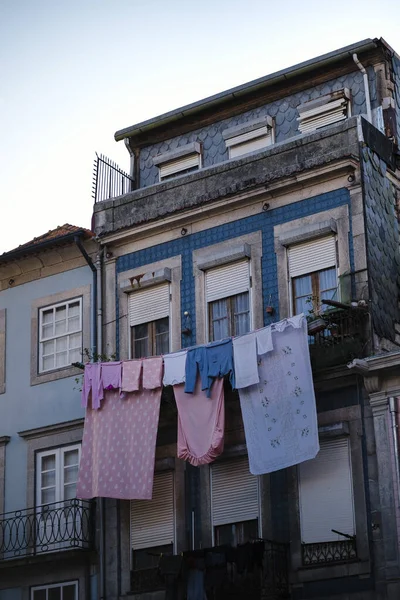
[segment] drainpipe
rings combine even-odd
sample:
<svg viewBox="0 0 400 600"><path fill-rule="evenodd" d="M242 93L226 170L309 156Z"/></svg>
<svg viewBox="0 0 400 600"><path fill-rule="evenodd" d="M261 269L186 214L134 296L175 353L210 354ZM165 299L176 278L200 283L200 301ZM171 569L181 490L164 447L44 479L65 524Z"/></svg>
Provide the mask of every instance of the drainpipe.
<svg viewBox="0 0 400 600"><path fill-rule="evenodd" d="M103 284L102 281L103 271L102 273L103 265L103 261L104 249L102 249L98 252L96 260L97 282L97 306L94 308L97 312L97 352L100 357L103 351L102 332L102 320L103 316L102 295L102 288Z"/></svg>
<svg viewBox="0 0 400 600"><path fill-rule="evenodd" d="M97 338L96 315L96 309L98 293L97 280L97 270L91 258L88 254L82 243L80 236L75 236L74 241L76 245L85 259L89 267L91 268L93 276L93 292L91 306L91 330L92 334L91 341L91 351L92 361L97 352Z"/></svg>
<svg viewBox="0 0 400 600"><path fill-rule="evenodd" d="M389 406L391 422L391 430L392 434L394 455L395 463L396 476L397 490L397 495L396 504L398 504L400 499L400 481L399 458L399 442L398 437L397 414L397 403L394 397L389 397Z"/></svg>
<svg viewBox="0 0 400 600"><path fill-rule="evenodd" d="M364 87L365 93L365 97L367 112L367 119L372 125L372 118L371 105L369 89L368 75L366 70L364 66L360 62L356 53L353 54L353 59L355 63L363 75Z"/></svg>

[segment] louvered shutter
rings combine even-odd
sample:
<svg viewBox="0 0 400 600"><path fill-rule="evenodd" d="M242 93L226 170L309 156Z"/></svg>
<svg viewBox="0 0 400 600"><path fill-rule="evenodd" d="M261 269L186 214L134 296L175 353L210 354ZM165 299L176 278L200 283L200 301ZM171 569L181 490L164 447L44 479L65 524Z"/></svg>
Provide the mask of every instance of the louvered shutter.
<svg viewBox="0 0 400 600"><path fill-rule="evenodd" d="M198 153L194 153L164 164L160 165L160 178L162 179L169 176L195 167L200 168L200 156Z"/></svg>
<svg viewBox="0 0 400 600"><path fill-rule="evenodd" d="M299 119L299 129L302 133L306 133L314 131L319 128L346 119L348 111L348 102L346 98L340 98L326 104L307 110L302 109Z"/></svg>
<svg viewBox="0 0 400 600"><path fill-rule="evenodd" d="M211 302L223 298L249 291L250 284L249 269L249 260L246 259L211 269L206 272L206 301Z"/></svg>
<svg viewBox="0 0 400 600"><path fill-rule="evenodd" d="M211 468L211 487L212 521L213 526L235 523L256 519L259 517L259 485L257 476L251 475L247 457L240 458L213 464Z"/></svg>
<svg viewBox="0 0 400 600"><path fill-rule="evenodd" d="M129 295L128 309L129 311L129 324L132 326L157 320L169 316L170 296L169 282L163 284L134 292Z"/></svg>
<svg viewBox="0 0 400 600"><path fill-rule="evenodd" d="M343 537L330 531L334 529L350 535L355 534L353 493L349 443L348 439L341 438L336 440L321 442L320 451L315 459L301 463L299 467L299 483L301 538L303 543L325 542L345 539Z"/></svg>
<svg viewBox="0 0 400 600"><path fill-rule="evenodd" d="M174 505L173 482L173 472L170 471L154 474L153 495L152 500L131 500L130 511L131 545L134 550L139 549L171 544L174 543Z"/></svg>
<svg viewBox="0 0 400 600"><path fill-rule="evenodd" d="M336 244L334 236L328 236L292 246L288 249L289 271L290 277L295 277L336 266Z"/></svg>

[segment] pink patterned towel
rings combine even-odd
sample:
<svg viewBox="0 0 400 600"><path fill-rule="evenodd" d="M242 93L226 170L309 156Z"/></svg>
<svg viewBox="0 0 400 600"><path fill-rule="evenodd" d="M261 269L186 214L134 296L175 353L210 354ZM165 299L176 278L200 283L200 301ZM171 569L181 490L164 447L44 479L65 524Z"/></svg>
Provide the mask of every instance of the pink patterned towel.
<svg viewBox="0 0 400 600"><path fill-rule="evenodd" d="M149 390L156 389L162 386L163 365L163 361L162 357L154 357L150 358L143 359L143 388Z"/></svg>
<svg viewBox="0 0 400 600"><path fill-rule="evenodd" d="M85 420L79 475L77 486L77 497L84 499L103 497L122 499L152 499L152 493L156 443L161 394L161 388L153 391L145 390L135 393L128 393L123 400L119 399L119 390L105 391L101 410L94 410L88 407Z"/></svg>
<svg viewBox="0 0 400 600"><path fill-rule="evenodd" d="M184 392L184 384L174 386L175 397L178 410L178 429L177 452L178 458L186 460L195 466L210 463L223 452L224 444L224 430L225 420L224 401L223 378L216 379L211 389L211 398L207 398L206 392L201 390L201 381L198 376L193 394Z"/></svg>
<svg viewBox="0 0 400 600"><path fill-rule="evenodd" d="M122 362L122 385L121 390L124 392L132 392L140 390L140 380L142 369L142 360L131 360Z"/></svg>

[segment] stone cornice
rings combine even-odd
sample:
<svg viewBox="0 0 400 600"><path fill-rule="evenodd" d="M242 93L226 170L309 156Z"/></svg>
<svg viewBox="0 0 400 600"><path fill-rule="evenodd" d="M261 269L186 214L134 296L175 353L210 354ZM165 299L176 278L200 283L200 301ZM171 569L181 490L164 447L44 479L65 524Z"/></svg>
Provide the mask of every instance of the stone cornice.
<svg viewBox="0 0 400 600"><path fill-rule="evenodd" d="M83 428L84 424L84 419L78 419L69 421L41 427L24 431L18 432L18 435L24 439L29 440L34 439L40 437L47 436L56 433L61 433L82 428Z"/></svg>
<svg viewBox="0 0 400 600"><path fill-rule="evenodd" d="M10 436L0 436L0 447L5 446L10 440Z"/></svg>

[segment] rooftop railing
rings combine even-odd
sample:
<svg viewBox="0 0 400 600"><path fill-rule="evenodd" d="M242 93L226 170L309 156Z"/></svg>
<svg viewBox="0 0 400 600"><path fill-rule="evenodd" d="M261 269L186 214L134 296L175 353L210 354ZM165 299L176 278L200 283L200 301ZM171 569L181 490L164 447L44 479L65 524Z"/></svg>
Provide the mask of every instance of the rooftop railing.
<svg viewBox="0 0 400 600"><path fill-rule="evenodd" d="M118 165L105 156L96 154L94 162L93 171L92 196L95 203L114 198L129 192L133 189L133 178L127 173L118 167Z"/></svg>

